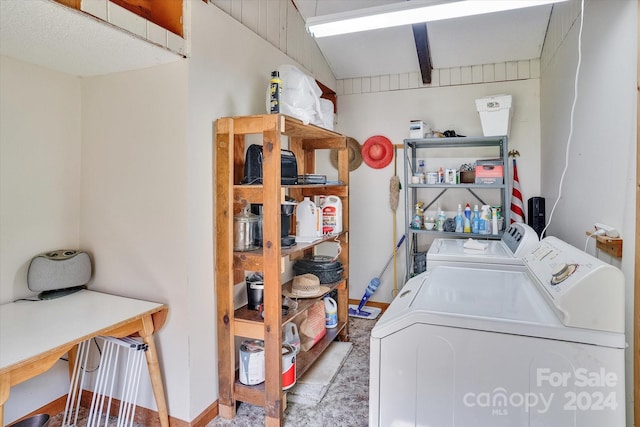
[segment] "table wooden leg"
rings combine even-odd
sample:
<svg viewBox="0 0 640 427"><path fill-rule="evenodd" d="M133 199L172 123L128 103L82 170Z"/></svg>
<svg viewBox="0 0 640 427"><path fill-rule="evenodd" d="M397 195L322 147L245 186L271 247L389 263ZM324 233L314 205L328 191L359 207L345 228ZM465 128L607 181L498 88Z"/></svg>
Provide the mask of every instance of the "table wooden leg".
<svg viewBox="0 0 640 427"><path fill-rule="evenodd" d="M4 405L9 398L10 390L10 378L8 373L0 376L0 426L4 426Z"/></svg>
<svg viewBox="0 0 640 427"><path fill-rule="evenodd" d="M154 328L152 318L151 316L146 316L143 320L144 330L140 332L143 342L149 347L145 353L152 387L155 398L161 425L163 427L169 427L169 422L168 411L166 403L164 389L157 356L153 335Z"/></svg>

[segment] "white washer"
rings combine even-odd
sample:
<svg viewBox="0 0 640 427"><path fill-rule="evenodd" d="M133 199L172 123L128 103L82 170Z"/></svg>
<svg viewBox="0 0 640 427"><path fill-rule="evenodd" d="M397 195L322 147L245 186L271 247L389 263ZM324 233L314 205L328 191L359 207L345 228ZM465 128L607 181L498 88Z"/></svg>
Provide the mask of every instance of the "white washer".
<svg viewBox="0 0 640 427"><path fill-rule="evenodd" d="M422 426L453 427L556 427L616 427L625 425L624 352L624 279L621 271L553 237L544 239L536 249L524 258L524 265L481 268L477 266L439 266L409 280L373 329L371 335L370 382L370 426L391 427Z"/></svg>
<svg viewBox="0 0 640 427"><path fill-rule="evenodd" d="M485 250L466 249L464 245L468 239L439 238L434 240L428 249L426 265L428 270L441 265L451 265L457 263L500 264L513 265L522 265L522 257L530 252L539 245L539 237L533 228L523 223L512 223L503 234L500 240L477 240L482 244L487 245Z"/></svg>

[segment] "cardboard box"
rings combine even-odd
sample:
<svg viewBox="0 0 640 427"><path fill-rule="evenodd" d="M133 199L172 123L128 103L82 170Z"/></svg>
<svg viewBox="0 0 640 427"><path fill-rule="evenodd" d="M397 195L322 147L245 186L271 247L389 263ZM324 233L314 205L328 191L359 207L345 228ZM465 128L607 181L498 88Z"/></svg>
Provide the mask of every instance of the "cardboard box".
<svg viewBox="0 0 640 427"><path fill-rule="evenodd" d="M476 100L476 106L480 116L484 136L499 136L508 135L509 131L511 113L512 95L497 95Z"/></svg>

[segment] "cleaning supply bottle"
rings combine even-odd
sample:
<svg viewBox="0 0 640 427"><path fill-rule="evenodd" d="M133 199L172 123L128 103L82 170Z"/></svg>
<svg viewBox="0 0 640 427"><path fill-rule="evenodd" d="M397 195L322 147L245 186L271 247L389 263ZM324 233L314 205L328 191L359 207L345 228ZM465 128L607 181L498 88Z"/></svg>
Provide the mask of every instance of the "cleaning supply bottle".
<svg viewBox="0 0 640 427"><path fill-rule="evenodd" d="M422 204L423 203L419 202L415 205L415 211L414 215L410 224L410 228L413 229L418 230L422 229L423 222L422 209Z"/></svg>
<svg viewBox="0 0 640 427"><path fill-rule="evenodd" d="M340 198L336 196L327 196L324 201L321 207L322 213L322 234L336 234L342 232L342 203Z"/></svg>
<svg viewBox="0 0 640 427"><path fill-rule="evenodd" d="M313 242L322 236L322 219L320 211L315 204L309 197L304 197L303 201L298 204L295 209L296 217L296 242Z"/></svg>
<svg viewBox="0 0 640 427"><path fill-rule="evenodd" d="M471 231L471 211L469 203L467 203L465 207L464 214L464 219L463 232L468 233L472 232Z"/></svg>
<svg viewBox="0 0 640 427"><path fill-rule="evenodd" d="M418 173L420 183L423 184L426 182L426 173L425 164L424 160L418 160L418 168L417 175Z"/></svg>
<svg viewBox="0 0 640 427"><path fill-rule="evenodd" d="M334 328L338 325L337 308L337 304L335 300L328 296L324 296L325 310L325 326L329 329Z"/></svg>
<svg viewBox="0 0 640 427"><path fill-rule="evenodd" d="M446 219L444 212L441 210L440 210L437 217L436 224L436 230L439 231L444 231L444 223Z"/></svg>
<svg viewBox="0 0 640 427"><path fill-rule="evenodd" d="M490 206L484 204L481 208L481 214L479 224L479 234L487 235L491 233L491 213Z"/></svg>
<svg viewBox="0 0 640 427"><path fill-rule="evenodd" d="M498 223L497 208L495 207L493 208L492 209L492 234L494 235L498 235L499 233L498 227Z"/></svg>
<svg viewBox="0 0 640 427"><path fill-rule="evenodd" d="M471 223L471 231L474 235L479 233L479 224L480 216L479 211L477 203L474 207L473 217Z"/></svg>
<svg viewBox="0 0 640 427"><path fill-rule="evenodd" d="M281 102L282 92L282 85L283 83L279 76L279 71L272 71L271 76L269 87L269 107L269 113L274 114L280 113Z"/></svg>
<svg viewBox="0 0 640 427"><path fill-rule="evenodd" d="M464 229L462 211L461 204L458 204L456 217L455 218L455 232L458 233L462 233Z"/></svg>
<svg viewBox="0 0 640 427"><path fill-rule="evenodd" d="M438 171L438 183L444 183L444 174L443 169L441 166Z"/></svg>

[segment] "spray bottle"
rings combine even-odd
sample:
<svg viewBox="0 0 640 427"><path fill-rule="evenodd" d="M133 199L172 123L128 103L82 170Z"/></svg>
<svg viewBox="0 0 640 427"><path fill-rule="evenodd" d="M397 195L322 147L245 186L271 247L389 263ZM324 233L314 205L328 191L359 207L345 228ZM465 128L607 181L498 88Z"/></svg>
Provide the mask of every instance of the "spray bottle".
<svg viewBox="0 0 640 427"><path fill-rule="evenodd" d="M455 218L455 232L458 233L462 233L464 229L462 211L461 204L458 204L456 217Z"/></svg>
<svg viewBox="0 0 640 427"><path fill-rule="evenodd" d="M474 214L471 223L471 231L474 235L479 233L479 226L480 216L479 211L477 203L475 206L474 204Z"/></svg>

